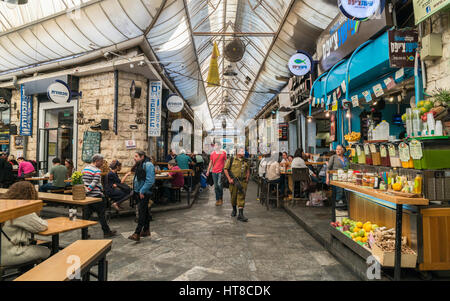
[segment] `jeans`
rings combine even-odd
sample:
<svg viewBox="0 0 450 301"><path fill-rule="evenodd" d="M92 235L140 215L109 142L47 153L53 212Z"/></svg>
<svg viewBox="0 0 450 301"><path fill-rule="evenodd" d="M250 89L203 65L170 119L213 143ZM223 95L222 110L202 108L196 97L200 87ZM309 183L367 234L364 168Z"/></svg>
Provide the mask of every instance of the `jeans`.
<svg viewBox="0 0 450 301"><path fill-rule="evenodd" d="M280 194L283 195L284 195L285 179L283 179L280 177L279 179L273 180L268 180L267 182L271 184L279 184Z"/></svg>
<svg viewBox="0 0 450 301"><path fill-rule="evenodd" d="M212 175L214 183L216 199L216 201L223 199L223 188L221 182L221 173L212 173Z"/></svg>
<svg viewBox="0 0 450 301"><path fill-rule="evenodd" d="M52 183L47 183L39 187L39 192L47 192L49 190L54 190L63 189L66 187L57 187L52 185Z"/></svg>
<svg viewBox="0 0 450 301"><path fill-rule="evenodd" d="M113 188L111 192L110 190L107 195L113 200L113 202L117 204L118 205L130 198L130 191L127 192L118 188Z"/></svg>
<svg viewBox="0 0 450 301"><path fill-rule="evenodd" d="M96 212L104 234L110 233L111 231L107 223L106 218L105 212L106 208L106 203L104 199L102 202L91 204L84 207L83 218L84 219L89 220L92 215L93 212Z"/></svg>
<svg viewBox="0 0 450 301"><path fill-rule="evenodd" d="M139 235L142 231L149 231L150 229L150 217L148 205L149 204L150 194L145 194L143 199L140 198L139 194L135 192L136 196L138 212L138 224L136 228L135 233Z"/></svg>

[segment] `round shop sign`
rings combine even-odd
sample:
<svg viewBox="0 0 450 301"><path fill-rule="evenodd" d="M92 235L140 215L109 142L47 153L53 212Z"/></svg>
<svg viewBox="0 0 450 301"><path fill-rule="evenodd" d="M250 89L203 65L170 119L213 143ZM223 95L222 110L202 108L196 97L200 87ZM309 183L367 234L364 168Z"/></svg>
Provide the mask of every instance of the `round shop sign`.
<svg viewBox="0 0 450 301"><path fill-rule="evenodd" d="M305 53L298 51L296 54L292 55L290 59L289 58L288 66L291 73L297 76L303 76L307 74L311 71L312 67L312 61L309 55Z"/></svg>
<svg viewBox="0 0 450 301"><path fill-rule="evenodd" d="M166 105L168 110L173 113L177 113L181 111L182 110L184 106L184 102L182 98L180 96L176 95L173 95L168 98L167 103Z"/></svg>
<svg viewBox="0 0 450 301"><path fill-rule="evenodd" d="M348 18L353 20L362 21L366 20L375 15L380 8L382 3L386 0L338 0L338 6L343 14Z"/></svg>
<svg viewBox="0 0 450 301"><path fill-rule="evenodd" d="M56 81L48 86L47 93L48 98L55 103L60 104L68 103L70 100L70 90L67 84L64 82L60 80L56 80Z"/></svg>

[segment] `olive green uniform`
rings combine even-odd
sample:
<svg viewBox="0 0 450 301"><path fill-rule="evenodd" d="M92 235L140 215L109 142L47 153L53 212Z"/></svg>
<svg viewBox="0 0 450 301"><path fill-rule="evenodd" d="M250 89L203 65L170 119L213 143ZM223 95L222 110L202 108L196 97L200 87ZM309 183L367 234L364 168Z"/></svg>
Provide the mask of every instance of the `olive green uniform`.
<svg viewBox="0 0 450 301"><path fill-rule="evenodd" d="M231 204L234 206L238 205L238 208L244 208L245 204L245 195L247 187L247 174L249 170L249 164L247 160L243 158L234 157L232 165L230 166L231 162L231 158L227 160L224 168L231 171L235 178L238 178L243 188L244 193L239 192L238 188L234 185L230 184L229 188L231 196Z"/></svg>

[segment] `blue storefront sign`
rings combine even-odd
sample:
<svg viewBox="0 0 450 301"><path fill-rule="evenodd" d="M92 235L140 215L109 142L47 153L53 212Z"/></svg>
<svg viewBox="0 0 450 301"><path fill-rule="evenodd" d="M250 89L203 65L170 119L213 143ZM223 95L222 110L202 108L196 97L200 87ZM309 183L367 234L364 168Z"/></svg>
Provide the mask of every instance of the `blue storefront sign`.
<svg viewBox="0 0 450 301"><path fill-rule="evenodd" d="M149 114L148 121L149 119L148 130L148 136L153 137L159 137L161 134L161 103L162 85L161 81L151 81L150 84L149 110Z"/></svg>
<svg viewBox="0 0 450 301"><path fill-rule="evenodd" d="M21 85L21 104L20 125L20 135L23 136L32 136L32 132L33 112L33 105L32 96L29 96L25 95L24 85Z"/></svg>

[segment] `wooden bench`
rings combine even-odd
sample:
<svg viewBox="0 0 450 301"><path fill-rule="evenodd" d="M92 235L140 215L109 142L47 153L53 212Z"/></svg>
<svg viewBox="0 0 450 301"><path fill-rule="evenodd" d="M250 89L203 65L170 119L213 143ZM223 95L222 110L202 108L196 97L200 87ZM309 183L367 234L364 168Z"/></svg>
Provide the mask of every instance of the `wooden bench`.
<svg viewBox="0 0 450 301"><path fill-rule="evenodd" d="M107 267L106 254L111 250L112 240L78 240L35 267L14 280L15 281L53 281L88 280L89 271L94 266L98 264L98 281L107 281ZM79 259L79 270L78 279L74 269L75 261L71 256L77 256ZM67 271L72 271L72 274L71 274Z"/></svg>

